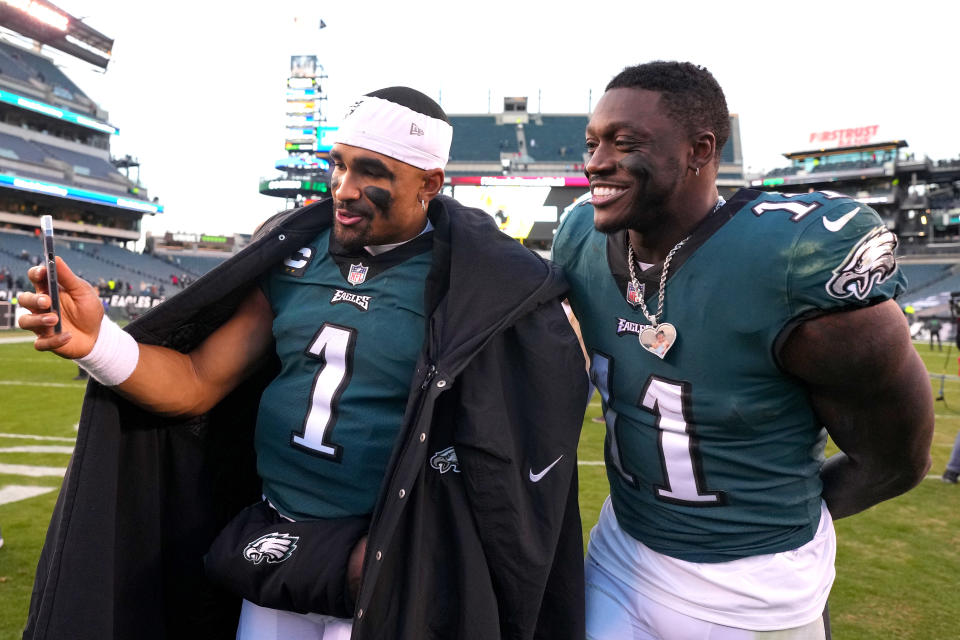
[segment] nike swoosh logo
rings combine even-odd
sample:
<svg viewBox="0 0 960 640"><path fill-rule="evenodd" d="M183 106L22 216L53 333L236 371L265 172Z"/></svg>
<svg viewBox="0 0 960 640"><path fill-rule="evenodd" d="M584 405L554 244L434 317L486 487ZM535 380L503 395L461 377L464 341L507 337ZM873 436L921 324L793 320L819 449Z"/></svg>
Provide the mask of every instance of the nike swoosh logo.
<svg viewBox="0 0 960 640"><path fill-rule="evenodd" d="M532 468L530 468L529 473L529 478L531 482L536 483L540 481L564 456L562 455L552 463L540 472L535 474Z"/></svg>
<svg viewBox="0 0 960 640"><path fill-rule="evenodd" d="M832 221L826 218L821 218L824 226L828 230L832 232L838 232L860 211L860 207L856 207L855 209L842 216L836 220Z"/></svg>

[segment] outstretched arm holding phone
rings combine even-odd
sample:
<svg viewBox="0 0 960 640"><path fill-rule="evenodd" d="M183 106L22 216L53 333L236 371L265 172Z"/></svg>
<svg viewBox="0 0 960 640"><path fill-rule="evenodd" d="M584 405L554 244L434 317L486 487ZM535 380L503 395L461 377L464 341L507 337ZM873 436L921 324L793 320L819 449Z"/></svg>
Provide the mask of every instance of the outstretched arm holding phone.
<svg viewBox="0 0 960 640"><path fill-rule="evenodd" d="M268 302L259 288L252 291L229 320L189 354L158 346L137 344L104 316L102 305L95 289L73 273L63 260L57 256L56 261L59 278L62 331L56 334L57 314L52 311L45 266L32 267L27 273L37 292L20 295L20 304L32 313L19 318L20 327L36 333L35 348L41 351L51 351L65 358L79 360L83 366L98 342L117 338L113 353L106 354L116 360L127 358L133 371L113 389L152 412L168 415L197 415L209 409L240 383L256 361L265 355L272 341L271 326L273 314Z"/></svg>

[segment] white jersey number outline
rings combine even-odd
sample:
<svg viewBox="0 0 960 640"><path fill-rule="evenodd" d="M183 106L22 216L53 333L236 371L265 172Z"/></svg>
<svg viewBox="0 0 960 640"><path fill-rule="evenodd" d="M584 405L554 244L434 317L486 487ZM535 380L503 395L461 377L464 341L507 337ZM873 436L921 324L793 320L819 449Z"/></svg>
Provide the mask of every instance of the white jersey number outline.
<svg viewBox="0 0 960 640"><path fill-rule="evenodd" d="M657 416L658 446L663 474L663 484L653 486L658 499L673 503L691 506L712 506L725 504L724 492L707 490L697 438L694 427L688 420L691 402L690 383L678 382L651 375L641 395L641 405Z"/></svg>
<svg viewBox="0 0 960 640"><path fill-rule="evenodd" d="M725 492L707 490L699 452L699 446L694 427L688 420L691 403L691 389L689 383L674 381L651 375L640 396L639 405L655 415L658 432L658 449L664 483L651 487L657 499L675 504L689 506L718 506L726 504ZM641 488L636 475L627 471L620 452L618 433L619 414L611 407L612 391L610 386L614 363L613 358L595 351L591 360L591 378L601 395L607 431L607 446L611 463L620 475L633 487Z"/></svg>
<svg viewBox="0 0 960 640"><path fill-rule="evenodd" d="M342 456L342 447L331 440L332 430L338 418L337 404L342 394L348 385L352 374L353 356L357 333L355 329L325 322L314 336L305 352L307 357L319 360L323 363L314 377L310 395L310 400L302 429L291 433L291 444L296 448L339 462Z"/></svg>
<svg viewBox="0 0 960 640"><path fill-rule="evenodd" d="M821 206L821 203L815 202L804 204L800 202L778 202L766 201L755 205L752 209L753 213L759 217L769 211L787 211L791 214L790 221L795 222L799 222L807 215ZM827 199L847 198L844 194L826 190L815 192L822 195ZM795 194L791 194L775 193L785 198L791 198L801 196L810 195L805 193Z"/></svg>

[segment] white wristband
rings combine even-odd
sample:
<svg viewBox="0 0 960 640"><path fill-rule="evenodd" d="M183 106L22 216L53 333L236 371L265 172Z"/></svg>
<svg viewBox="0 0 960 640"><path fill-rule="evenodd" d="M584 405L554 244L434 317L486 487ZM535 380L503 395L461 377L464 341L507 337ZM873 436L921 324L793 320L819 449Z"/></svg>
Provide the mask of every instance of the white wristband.
<svg viewBox="0 0 960 640"><path fill-rule="evenodd" d="M98 337L93 348L87 356L73 360L100 383L107 386L114 386L122 383L132 374L137 365L139 357L139 346L133 338L105 315L102 319Z"/></svg>

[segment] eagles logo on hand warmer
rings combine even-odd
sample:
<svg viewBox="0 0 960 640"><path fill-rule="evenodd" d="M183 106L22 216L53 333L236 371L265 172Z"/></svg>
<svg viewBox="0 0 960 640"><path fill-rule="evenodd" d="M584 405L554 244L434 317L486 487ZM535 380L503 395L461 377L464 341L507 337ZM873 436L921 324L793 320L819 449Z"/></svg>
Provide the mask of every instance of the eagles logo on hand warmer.
<svg viewBox="0 0 960 640"><path fill-rule="evenodd" d="M877 227L864 237L853 249L841 265L833 271L833 276L826 285L827 293L836 298L846 298L853 296L863 301L876 284L886 281L896 271L895 251L897 244L897 237L885 227Z"/></svg>
<svg viewBox="0 0 960 640"><path fill-rule="evenodd" d="M243 552L244 558L257 565L263 560L272 564L282 562L290 558L293 552L297 547L296 543L300 537L274 532L257 539L247 545Z"/></svg>

